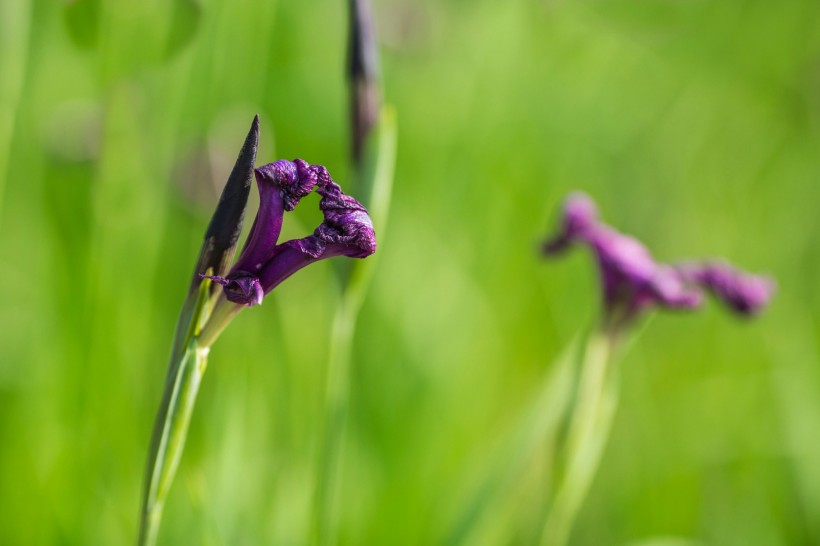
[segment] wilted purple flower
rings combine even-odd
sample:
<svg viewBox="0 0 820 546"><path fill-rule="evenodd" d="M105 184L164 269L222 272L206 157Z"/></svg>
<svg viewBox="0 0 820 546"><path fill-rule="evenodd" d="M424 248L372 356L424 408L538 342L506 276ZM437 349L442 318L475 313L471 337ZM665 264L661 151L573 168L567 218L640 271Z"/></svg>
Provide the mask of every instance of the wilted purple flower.
<svg viewBox="0 0 820 546"><path fill-rule="evenodd" d="M256 169L255 173L260 195L260 208L242 253L226 277L208 277L222 285L228 300L249 306L259 304L265 295L291 275L308 264L326 258L337 256L364 258L375 252L376 244L372 223L365 208L353 198L345 195L323 166L310 164L300 159L292 161L281 160ZM281 230L284 212L293 210L302 198L315 188L321 197L320 206L325 219L310 236L277 244Z"/></svg>
<svg viewBox="0 0 820 546"><path fill-rule="evenodd" d="M673 309L691 309L699 306L703 300L700 288L707 288L736 311L745 314L753 313L766 303L771 296L773 284L770 280L742 273L724 263L715 263L675 267L655 261L645 246L635 239L619 232L600 221L595 203L584 193L572 193L565 202L558 234L543 245L544 253L549 256L560 254L573 244L587 244L593 251L599 266L604 300L605 323L614 328L620 328L638 315L640 311L655 306Z"/></svg>
<svg viewBox="0 0 820 546"><path fill-rule="evenodd" d="M770 300L776 288L776 284L772 278L745 273L735 268L725 261L717 260L699 264L681 264L676 268L686 280L697 284L710 291L733 310L741 315L753 315L759 312Z"/></svg>

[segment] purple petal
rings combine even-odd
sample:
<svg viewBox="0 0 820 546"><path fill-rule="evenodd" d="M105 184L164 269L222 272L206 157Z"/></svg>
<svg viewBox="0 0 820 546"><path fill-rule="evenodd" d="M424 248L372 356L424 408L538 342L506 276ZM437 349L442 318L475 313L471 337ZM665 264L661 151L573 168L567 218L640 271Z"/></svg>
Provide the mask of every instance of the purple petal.
<svg viewBox="0 0 820 546"><path fill-rule="evenodd" d="M309 194L316 185L317 181L316 173L308 163L300 159L295 159L294 161L280 160L256 169L256 176L258 181L264 181L278 188L281 194L285 210L292 211L298 204L301 199Z"/></svg>
<svg viewBox="0 0 820 546"><path fill-rule="evenodd" d="M623 278L625 282L638 286L642 286L648 283L656 273L657 265L644 245L634 238L623 234L605 226L601 226L594 230L589 237L589 241L595 252L603 271L610 275Z"/></svg>
<svg viewBox="0 0 820 546"><path fill-rule="evenodd" d="M317 193L321 194L320 207L325 219L310 236L280 244L271 260L265 266L260 278L264 292L267 293L295 272L312 262L337 256L364 258L374 253L376 249L376 242L372 222L366 210L357 200L344 194L339 186L332 180L324 167L315 164L314 171L317 175Z"/></svg>
<svg viewBox="0 0 820 546"><path fill-rule="evenodd" d="M317 173L313 167L300 158L293 161L281 160L257 168L255 172L260 198L260 206L242 253L231 271L235 273L243 272L258 274L265 263L271 259L275 251L282 226L284 212L293 210L300 200L311 192L318 182Z"/></svg>
<svg viewBox="0 0 820 546"><path fill-rule="evenodd" d="M596 205L588 195L582 192L573 192L567 199L565 205L565 214L564 218L565 226L565 230L569 236L573 237L598 224L599 217L598 210Z"/></svg>
<svg viewBox="0 0 820 546"><path fill-rule="evenodd" d="M598 225L598 214L597 207L588 195L582 192L574 192L564 201L562 218L558 234L544 244L543 249L546 255L557 254L565 250L571 243L583 238Z"/></svg>
<svg viewBox="0 0 820 546"><path fill-rule="evenodd" d="M263 270L260 277L260 282L265 295L272 290L293 274L304 267L320 259L319 257L314 257L303 251L299 244L301 240L289 241L280 245L277 250L275 257L269 262Z"/></svg>
<svg viewBox="0 0 820 546"><path fill-rule="evenodd" d="M292 211L299 202L301 198L306 196L311 193L316 186L317 182L317 176L314 167L301 159L296 159L292 162L296 167L296 177L288 179L282 182L281 186L283 191L286 210Z"/></svg>
<svg viewBox="0 0 820 546"><path fill-rule="evenodd" d="M324 167L318 167L319 181L317 191L322 197L320 205L325 220L302 245L303 251L314 257L327 257L339 255L358 258L364 258L374 253L376 249L375 235L372 223L366 209L355 199L344 194L341 189L330 177Z"/></svg>
<svg viewBox="0 0 820 546"><path fill-rule="evenodd" d="M279 170L286 169L286 165L281 164L290 162L280 161L255 170L255 172L260 199L260 203L258 211L247 240L241 254L231 272L243 271L257 273L265 262L269 260L276 246L282 227L285 208L283 194L277 181L282 175Z"/></svg>
<svg viewBox="0 0 820 546"><path fill-rule="evenodd" d="M723 261L713 261L702 264L688 264L679 266L679 270L683 276L699 284L708 289L719 299L736 312L743 315L754 315L767 305L774 293L776 285L773 279L744 272Z"/></svg>

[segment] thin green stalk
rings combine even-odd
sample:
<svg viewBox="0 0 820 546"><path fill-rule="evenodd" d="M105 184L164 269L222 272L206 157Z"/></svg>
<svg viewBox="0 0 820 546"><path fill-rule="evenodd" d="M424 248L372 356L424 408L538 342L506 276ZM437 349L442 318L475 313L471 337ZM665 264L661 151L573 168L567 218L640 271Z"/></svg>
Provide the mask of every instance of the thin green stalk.
<svg viewBox="0 0 820 546"><path fill-rule="evenodd" d="M182 454L201 379L206 369L209 347L199 346L195 338L188 346L177 367L174 379L167 386L155 427L155 449L152 449L149 458L138 545L143 546L151 546L155 544L165 502Z"/></svg>
<svg viewBox="0 0 820 546"><path fill-rule="evenodd" d="M478 490L473 493L468 501L461 503L463 508L443 544L454 546L477 543L477 539L493 519L486 515L499 513L502 509L501 505L512 486L520 477L527 464L543 444L554 442L570 401L574 382L575 369L581 356L581 342L576 338L564 350L553 363L533 399L508 435L503 446L482 470L481 475L482 482Z"/></svg>
<svg viewBox="0 0 820 546"><path fill-rule="evenodd" d="M567 543L575 520L596 474L610 431L618 400L618 374L613 362L614 338L603 332L591 334L583 359L576 403L569 425L565 454L565 468L552 505L547 515L541 538L541 546L562 546Z"/></svg>
<svg viewBox="0 0 820 546"><path fill-rule="evenodd" d="M341 470L349 404L349 379L353 338L355 334L355 324L358 312L358 305L348 297L343 297L336 310L331 332L330 353L326 392L325 422L323 428L324 436L319 454L319 460L315 501L316 513L313 532L313 544L324 546L333 543L338 535L338 502L341 486Z"/></svg>
<svg viewBox="0 0 820 546"><path fill-rule="evenodd" d="M207 365L207 358L210 348L218 336L241 307L228 301L221 290L212 290L212 283L208 276L225 274L232 260L242 228L249 190L252 180L259 133L258 115L254 120L205 233L204 239L192 277L191 284L176 326L164 393L154 426L145 474L138 541L139 546L151 546L155 544L165 502L182 454L199 386Z"/></svg>
<svg viewBox="0 0 820 546"><path fill-rule="evenodd" d="M338 534L338 510L341 485L343 457L350 397L350 373L353 343L358 315L371 278L374 261L370 260L363 262L354 262L335 313L331 331L328 368L326 384L325 414L318 460L314 504L315 508L312 533L312 544L319 546L335 544Z"/></svg>
<svg viewBox="0 0 820 546"><path fill-rule="evenodd" d="M216 340L239 311L243 309L243 305L230 302L225 296L224 292L219 291L215 298L216 302L213 307L213 311L209 314L207 322L203 327L197 338L200 345L204 346L211 347Z"/></svg>
<svg viewBox="0 0 820 546"><path fill-rule="evenodd" d="M338 540L338 503L341 487L341 474L349 401L349 379L356 324L361 306L368 289L377 261L377 256L364 261L353 262L340 271L341 297L334 316L331 334L326 388L325 415L318 454L311 531L311 543L317 546L334 545ZM396 124L394 110L386 106L381 109L379 124L369 140L362 170L356 180L357 186L363 188L369 210L381 242L384 234L392 187L396 148Z"/></svg>
<svg viewBox="0 0 820 546"><path fill-rule="evenodd" d="M185 331L178 331L174 344L164 393L155 422L146 469L138 542L138 546L153 546L156 542L165 502L176 472L183 450L200 383L206 368L210 344L205 344L197 337L202 327L210 317L210 280L204 280L198 288L190 317L190 323ZM177 351L179 346L184 347L183 351Z"/></svg>

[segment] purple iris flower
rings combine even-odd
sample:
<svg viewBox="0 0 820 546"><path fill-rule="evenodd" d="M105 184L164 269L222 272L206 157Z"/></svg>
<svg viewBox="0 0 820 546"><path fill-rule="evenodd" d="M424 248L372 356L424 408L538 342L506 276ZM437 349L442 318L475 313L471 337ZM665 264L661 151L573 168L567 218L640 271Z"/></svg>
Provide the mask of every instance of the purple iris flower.
<svg viewBox="0 0 820 546"><path fill-rule="evenodd" d="M341 189L331 178L326 168L320 165L312 165L300 159L294 161L280 160L256 169L255 174L260 196L260 208L240 257L225 277L214 276L208 277L223 286L227 300L249 306L260 304L264 296L295 272L312 262L336 256L363 258L375 253L376 243L372 223L366 209L355 199L344 194ZM278 243L285 211L292 211L303 198L315 189L321 197L320 204L324 220L312 235L299 239Z"/></svg>
<svg viewBox="0 0 820 546"><path fill-rule="evenodd" d="M766 304L772 295L773 284L770 280L740 272L724 263L693 264L675 267L655 261L645 246L637 240L621 233L600 221L596 205L585 193L573 193L565 201L558 234L544 243L543 250L548 257L561 254L574 244L583 244L591 248L599 266L604 302L605 323L615 328L620 328L640 314L642 310L654 307L673 309L690 309L698 307L703 301L702 289L707 289L737 312L750 315Z"/></svg>

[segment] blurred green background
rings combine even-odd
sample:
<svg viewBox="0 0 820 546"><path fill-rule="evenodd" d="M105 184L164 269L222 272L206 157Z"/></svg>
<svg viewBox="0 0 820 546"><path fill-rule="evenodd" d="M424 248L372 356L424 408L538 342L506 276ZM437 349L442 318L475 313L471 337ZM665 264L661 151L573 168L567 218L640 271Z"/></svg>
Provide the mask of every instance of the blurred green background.
<svg viewBox="0 0 820 546"><path fill-rule="evenodd" d="M724 255L742 267L775 275L781 288L771 309L755 321L738 321L714 304L693 315L657 315L622 362L622 402L601 468L572 536L573 545L676 544L676 538L717 545L813 544L820 541L820 283L820 4L814 0L509 0L375 0L386 97L398 109L399 149L390 225L380 233L377 271L358 326L341 509L343 545L439 545L482 479L484 463L497 451L563 346L594 320L598 292L590 258L579 251L563 262L546 263L536 254L538 240L552 228L560 200L568 190L581 187L596 197L608 222L644 240L661 260ZM130 544L135 538L143 466L175 323L206 223L255 112L263 121L259 163L295 156L326 165L343 186L349 176L345 73L346 3L339 1L176 0L68 1L0 0L0 261L4 286L0 315L0 544ZM324 261L288 280L260 307L244 311L214 348L160 535L160 544L305 544L327 361L327 339L336 296L330 264ZM543 496L538 453L484 518L483 544L526 544ZM299 211L290 217L286 236L312 231L319 217Z"/></svg>

